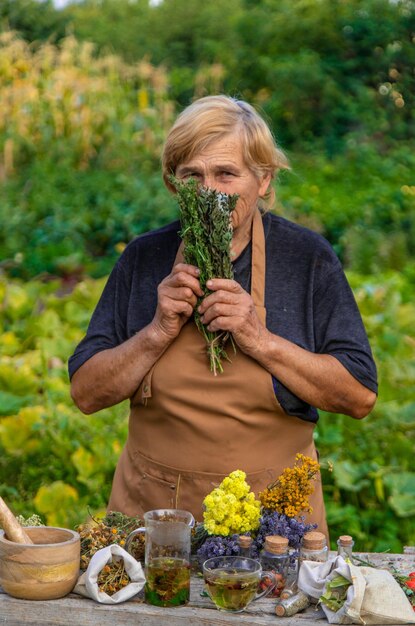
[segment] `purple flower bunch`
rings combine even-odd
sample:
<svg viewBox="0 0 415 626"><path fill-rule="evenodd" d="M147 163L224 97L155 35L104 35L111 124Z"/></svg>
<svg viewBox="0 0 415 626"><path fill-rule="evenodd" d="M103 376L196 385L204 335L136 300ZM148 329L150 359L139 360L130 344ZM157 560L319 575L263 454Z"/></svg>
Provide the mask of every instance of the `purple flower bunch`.
<svg viewBox="0 0 415 626"><path fill-rule="evenodd" d="M304 517L296 518L291 518L286 516L275 511L265 510L260 519L260 527L256 535L253 539L251 550L251 558L258 558L265 542L265 537L271 535L280 535L288 538L290 547L296 551L299 550L302 538L305 533L316 528L318 524L308 524L304 523ZM236 534L227 537L216 535L208 536L196 552L200 563L202 563L209 558L221 556L237 556L240 552L238 541L238 535ZM294 557L296 553L292 555Z"/></svg>
<svg viewBox="0 0 415 626"><path fill-rule="evenodd" d="M308 524L304 523L304 517L296 518L287 517L286 515L275 511L269 511L265 510L262 515L260 521L260 527L253 543L253 556L257 556L263 547L265 541L265 537L271 535L280 535L288 538L290 547L296 550L300 548L302 538L305 533L317 528L317 524Z"/></svg>
<svg viewBox="0 0 415 626"><path fill-rule="evenodd" d="M238 535L235 534L227 537L215 535L209 536L197 551L197 555L200 563L212 557L225 556L233 556L239 554Z"/></svg>

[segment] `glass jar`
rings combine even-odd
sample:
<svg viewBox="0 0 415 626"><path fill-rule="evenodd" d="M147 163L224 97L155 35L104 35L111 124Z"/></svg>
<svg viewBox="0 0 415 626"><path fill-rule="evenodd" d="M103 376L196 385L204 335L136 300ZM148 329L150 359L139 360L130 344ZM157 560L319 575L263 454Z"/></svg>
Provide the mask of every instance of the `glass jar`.
<svg viewBox="0 0 415 626"><path fill-rule="evenodd" d="M252 538L248 535L240 535L238 539L239 553L240 557L251 558L252 546L252 542L253 542Z"/></svg>
<svg viewBox="0 0 415 626"><path fill-rule="evenodd" d="M298 592L298 559L296 554L290 554L289 564L288 569L286 581L284 589L280 592L280 599L287 599L294 595Z"/></svg>
<svg viewBox="0 0 415 626"><path fill-rule="evenodd" d="M354 543L353 537L349 535L343 535L338 538L337 542L338 550L338 555L343 557L346 560L352 560L352 554Z"/></svg>
<svg viewBox="0 0 415 626"><path fill-rule="evenodd" d="M316 531L310 531L304 535L301 544L299 558L299 568L301 567L301 563L306 560L318 562L324 562L328 560L328 550L326 538L323 533Z"/></svg>
<svg viewBox="0 0 415 626"><path fill-rule="evenodd" d="M308 596L301 591L298 592L292 595L291 597L280 600L276 605L275 612L278 617L288 617L293 616L299 612L307 608L310 604L310 600Z"/></svg>
<svg viewBox="0 0 415 626"><path fill-rule="evenodd" d="M290 556L288 550L288 538L276 535L275 535L265 537L264 547L260 553L260 560L263 571L273 573L277 581L277 585L271 595L275 597L279 597L286 584L290 561Z"/></svg>

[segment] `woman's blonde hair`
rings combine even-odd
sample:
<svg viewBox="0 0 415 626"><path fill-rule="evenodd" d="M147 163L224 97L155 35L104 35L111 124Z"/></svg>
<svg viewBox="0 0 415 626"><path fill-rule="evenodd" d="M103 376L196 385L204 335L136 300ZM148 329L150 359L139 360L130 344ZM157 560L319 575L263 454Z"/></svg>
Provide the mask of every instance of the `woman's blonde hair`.
<svg viewBox="0 0 415 626"><path fill-rule="evenodd" d="M163 180L168 189L174 192L174 188L168 180L169 175L174 175L178 166L209 146L213 142L219 140L225 135L237 131L242 143L242 147L245 163L254 174L259 178L266 174L271 174L271 180L280 169L289 169L288 159L283 152L277 145L270 129L265 121L249 103L223 95L201 97L190 105L178 116L167 137L162 154L162 162ZM272 204L275 194L271 185L263 200L268 207Z"/></svg>

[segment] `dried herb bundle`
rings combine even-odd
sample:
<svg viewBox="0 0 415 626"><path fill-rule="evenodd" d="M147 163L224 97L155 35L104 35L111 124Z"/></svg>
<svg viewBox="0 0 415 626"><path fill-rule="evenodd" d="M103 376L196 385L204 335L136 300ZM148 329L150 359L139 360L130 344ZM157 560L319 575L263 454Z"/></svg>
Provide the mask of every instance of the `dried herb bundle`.
<svg viewBox="0 0 415 626"><path fill-rule="evenodd" d="M191 179L185 183L171 176L170 181L175 186L180 212L181 228L180 235L184 242L184 258L187 263L197 266L200 270L200 284L205 296L210 293L206 286L206 282L212 278L233 278L233 271L231 257L232 228L231 219L231 214L235 207L238 199L238 194L230 195L208 188L200 186L196 180ZM207 343L207 349L211 370L215 374L223 371L222 359L230 360L225 349L225 345L230 333L222 331L214 332L209 331L200 320L200 316L195 308L194 317L198 329L204 337Z"/></svg>
<svg viewBox="0 0 415 626"><path fill-rule="evenodd" d="M99 574L97 579L97 583L100 591L104 592L111 596L129 584L130 579L126 571L125 572L124 560L114 557L112 561L106 565L104 567Z"/></svg>
<svg viewBox="0 0 415 626"><path fill-rule="evenodd" d="M128 536L131 531L143 525L142 520L138 517L130 517L118 512L109 511L104 518L99 520L92 518L90 522L78 525L75 530L80 534L81 542L81 557L80 568L85 572L93 555L99 550L113 544L117 544L123 547ZM144 560L144 534L139 534L134 539L130 547L129 552L138 560Z"/></svg>

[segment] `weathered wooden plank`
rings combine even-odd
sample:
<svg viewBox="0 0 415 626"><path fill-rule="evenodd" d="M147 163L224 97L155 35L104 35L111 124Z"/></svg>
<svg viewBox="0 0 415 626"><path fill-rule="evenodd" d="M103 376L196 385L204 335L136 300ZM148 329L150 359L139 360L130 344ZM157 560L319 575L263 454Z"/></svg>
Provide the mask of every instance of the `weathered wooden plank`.
<svg viewBox="0 0 415 626"><path fill-rule="evenodd" d="M0 610L0 623L9 626L76 626L129 626L133 625L160 626L181 626L185 624L189 626L229 626L233 624L241 624L257 626L268 626L275 623L277 619L274 613L267 613L260 610L253 611L250 607L244 613L232 614L218 611L214 608L195 608L190 605L186 607L168 608L161 608L130 602L114 606L99 605L91 600L78 599L71 596L60 600L45 602L26 601L14 599L4 595L1 599ZM306 614L300 614L294 617L284 619L284 626L321 626L321 621L315 618L315 612L308 610Z"/></svg>
<svg viewBox="0 0 415 626"><path fill-rule="evenodd" d="M190 604L184 607L170 608L160 608L144 604L141 598L137 597L123 604L111 606L98 604L93 601L72 594L62 599L50 601L28 601L16 599L9 596L0 589L0 626L85 626L183 626L225 626L236 625L269 626L278 624L280 619L275 616L275 599L262 599L253 603L243 613L233 614L222 612L213 607L209 598L203 596L203 579L196 577L192 577ZM361 554L362 559L368 557L370 561L380 565L390 562L402 572L415 571L415 555ZM281 626L322 626L325 622L320 619L321 614L311 607L304 612L290 618L282 618Z"/></svg>

